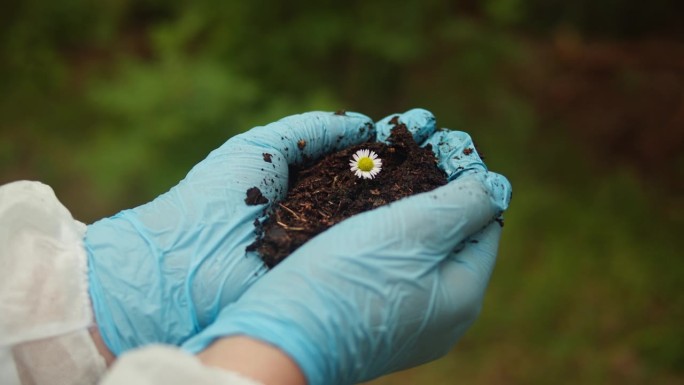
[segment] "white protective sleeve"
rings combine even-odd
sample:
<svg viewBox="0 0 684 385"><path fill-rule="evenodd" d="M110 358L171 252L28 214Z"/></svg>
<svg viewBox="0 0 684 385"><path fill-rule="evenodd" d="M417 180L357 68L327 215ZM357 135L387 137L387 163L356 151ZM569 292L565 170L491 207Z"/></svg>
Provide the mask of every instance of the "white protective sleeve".
<svg viewBox="0 0 684 385"><path fill-rule="evenodd" d="M87 227L73 218L70 213L59 201L50 187L39 182L19 181L0 186L0 315L0 346L10 346L27 341L37 340L85 329L93 323L87 288L87 261L82 239Z"/></svg>
<svg viewBox="0 0 684 385"><path fill-rule="evenodd" d="M185 385L189 384L198 385L263 385L258 382L236 373L221 369L205 366L195 357L175 347L163 345L154 345L134 350L119 357L100 383L102 385Z"/></svg>
<svg viewBox="0 0 684 385"><path fill-rule="evenodd" d="M97 383L106 369L106 364L91 339L88 328L95 325L88 293L87 270L87 259L83 241L86 226L73 218L68 210L59 201L50 187L39 182L19 181L0 186L0 385L91 385Z"/></svg>

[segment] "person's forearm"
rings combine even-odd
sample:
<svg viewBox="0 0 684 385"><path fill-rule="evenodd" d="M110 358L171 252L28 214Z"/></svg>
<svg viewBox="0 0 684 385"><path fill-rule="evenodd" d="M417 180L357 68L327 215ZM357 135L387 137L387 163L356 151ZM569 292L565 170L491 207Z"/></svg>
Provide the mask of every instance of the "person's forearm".
<svg viewBox="0 0 684 385"><path fill-rule="evenodd" d="M260 341L244 336L229 336L221 339L213 343L205 350L198 354L200 361L207 366L218 367L238 373L266 385L306 385L306 380L300 368L291 358L278 348Z"/></svg>

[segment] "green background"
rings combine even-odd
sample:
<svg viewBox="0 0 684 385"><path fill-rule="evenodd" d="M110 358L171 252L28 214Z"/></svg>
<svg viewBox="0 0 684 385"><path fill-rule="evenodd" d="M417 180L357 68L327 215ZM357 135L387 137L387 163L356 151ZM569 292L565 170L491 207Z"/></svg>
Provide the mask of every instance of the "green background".
<svg viewBox="0 0 684 385"><path fill-rule="evenodd" d="M379 379L377 384L607 384L682 383L684 379L684 311L682 237L684 233L684 3L678 1L590 0L383 1L191 2L151 0L53 1L29 0L0 5L0 183L30 178L49 183L78 220L89 222L145 202L175 185L195 163L232 135L288 115L311 110L352 110L378 118L419 106L434 111L440 126L469 132L476 141L490 168L507 176L514 186L514 198L507 218L497 266L479 320L447 357L428 365Z"/></svg>

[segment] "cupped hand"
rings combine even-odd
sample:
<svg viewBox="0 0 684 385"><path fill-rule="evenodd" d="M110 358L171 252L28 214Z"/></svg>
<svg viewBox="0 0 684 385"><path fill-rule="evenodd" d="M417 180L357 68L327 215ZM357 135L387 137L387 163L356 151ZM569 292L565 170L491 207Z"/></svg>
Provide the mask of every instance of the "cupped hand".
<svg viewBox="0 0 684 385"><path fill-rule="evenodd" d="M374 125L369 118L356 113L336 114L325 112L313 112L288 117L272 124L254 128L229 140L194 167L180 183L151 202L88 225L85 241L88 256L90 292L96 320L105 343L115 355L136 347L154 343L178 345L213 322L222 308L234 301L267 270L258 255L244 251L254 239L254 222L261 214L264 208L286 194L289 165L316 158L334 150L365 141L374 136Z"/></svg>
<svg viewBox="0 0 684 385"><path fill-rule="evenodd" d="M379 140L385 140L397 121L404 123L419 141L431 147L451 183L432 191L416 195L352 217L322 233L298 249L248 290L235 302L225 307L214 323L184 344L183 348L194 353L202 351L214 341L227 336L242 335L272 344L282 350L297 363L310 384L352 384L427 362L445 354L465 332L478 315L496 258L501 228L498 220L510 201L510 185L504 177L487 171L469 136L463 132L435 130L435 119L428 111L417 109L381 120L376 126Z"/></svg>

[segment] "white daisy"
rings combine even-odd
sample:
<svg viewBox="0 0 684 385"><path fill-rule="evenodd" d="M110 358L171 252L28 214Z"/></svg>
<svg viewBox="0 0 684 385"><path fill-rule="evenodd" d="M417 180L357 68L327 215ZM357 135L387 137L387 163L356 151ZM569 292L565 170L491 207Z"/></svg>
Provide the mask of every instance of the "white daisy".
<svg viewBox="0 0 684 385"><path fill-rule="evenodd" d="M353 155L353 159L349 162L350 169L358 178L372 179L381 171L382 161L375 152L367 149L360 149Z"/></svg>

